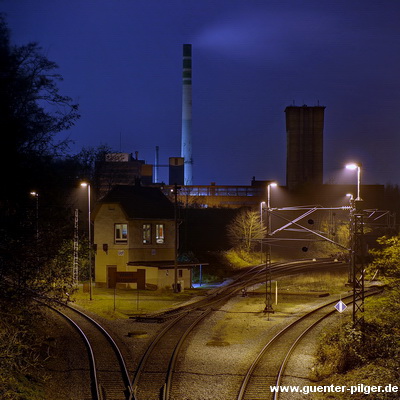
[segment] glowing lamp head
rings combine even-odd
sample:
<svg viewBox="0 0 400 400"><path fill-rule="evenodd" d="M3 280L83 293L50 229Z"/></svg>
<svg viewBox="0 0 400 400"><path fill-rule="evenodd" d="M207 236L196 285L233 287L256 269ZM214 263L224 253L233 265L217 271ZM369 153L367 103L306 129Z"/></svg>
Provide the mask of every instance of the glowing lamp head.
<svg viewBox="0 0 400 400"><path fill-rule="evenodd" d="M346 169L353 170L355 170L359 168L359 165L355 163L351 163L346 165Z"/></svg>
<svg viewBox="0 0 400 400"><path fill-rule="evenodd" d="M79 185L82 187L87 187L88 185L88 183L87 182L83 182Z"/></svg>
<svg viewBox="0 0 400 400"><path fill-rule="evenodd" d="M273 187L277 187L277 183L276 182L272 182L267 186Z"/></svg>

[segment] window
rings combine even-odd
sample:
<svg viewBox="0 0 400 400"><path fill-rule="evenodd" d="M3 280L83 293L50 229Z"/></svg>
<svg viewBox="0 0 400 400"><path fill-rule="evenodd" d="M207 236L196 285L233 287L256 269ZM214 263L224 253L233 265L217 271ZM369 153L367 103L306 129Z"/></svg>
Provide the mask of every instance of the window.
<svg viewBox="0 0 400 400"><path fill-rule="evenodd" d="M151 242L151 224L143 224L143 243L146 244L150 244Z"/></svg>
<svg viewBox="0 0 400 400"><path fill-rule="evenodd" d="M128 239L128 228L127 224L115 224L115 242L118 243L127 243Z"/></svg>
<svg viewBox="0 0 400 400"><path fill-rule="evenodd" d="M165 239L164 232L164 224L156 224L156 243L159 244L163 244Z"/></svg>

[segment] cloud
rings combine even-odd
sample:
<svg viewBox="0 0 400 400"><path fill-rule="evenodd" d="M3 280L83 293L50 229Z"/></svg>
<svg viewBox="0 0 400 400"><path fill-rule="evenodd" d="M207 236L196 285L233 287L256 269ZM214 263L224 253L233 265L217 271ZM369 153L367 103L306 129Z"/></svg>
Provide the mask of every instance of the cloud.
<svg viewBox="0 0 400 400"><path fill-rule="evenodd" d="M324 38L331 28L335 21L329 16L310 11L308 12L296 10L291 11L270 11L263 8L256 11L249 11L226 16L203 29L197 36L195 43L196 47L202 48L216 52L226 57L252 62L275 62L280 63L294 55L302 57L324 46Z"/></svg>

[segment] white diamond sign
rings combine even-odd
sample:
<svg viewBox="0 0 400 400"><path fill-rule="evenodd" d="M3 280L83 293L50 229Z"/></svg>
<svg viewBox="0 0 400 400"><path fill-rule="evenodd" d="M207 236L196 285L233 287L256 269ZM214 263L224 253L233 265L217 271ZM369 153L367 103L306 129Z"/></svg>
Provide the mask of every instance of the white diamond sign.
<svg viewBox="0 0 400 400"><path fill-rule="evenodd" d="M335 306L336 310L341 313L347 308L347 305L340 300Z"/></svg>

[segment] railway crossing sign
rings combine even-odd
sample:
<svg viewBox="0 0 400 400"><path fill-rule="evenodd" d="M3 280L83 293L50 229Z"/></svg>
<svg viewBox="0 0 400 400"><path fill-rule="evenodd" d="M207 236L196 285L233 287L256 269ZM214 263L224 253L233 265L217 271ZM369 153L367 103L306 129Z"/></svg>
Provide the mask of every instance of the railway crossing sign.
<svg viewBox="0 0 400 400"><path fill-rule="evenodd" d="M347 306L344 302L343 303L341 299L335 306L336 310L340 313L342 313L347 307Z"/></svg>

